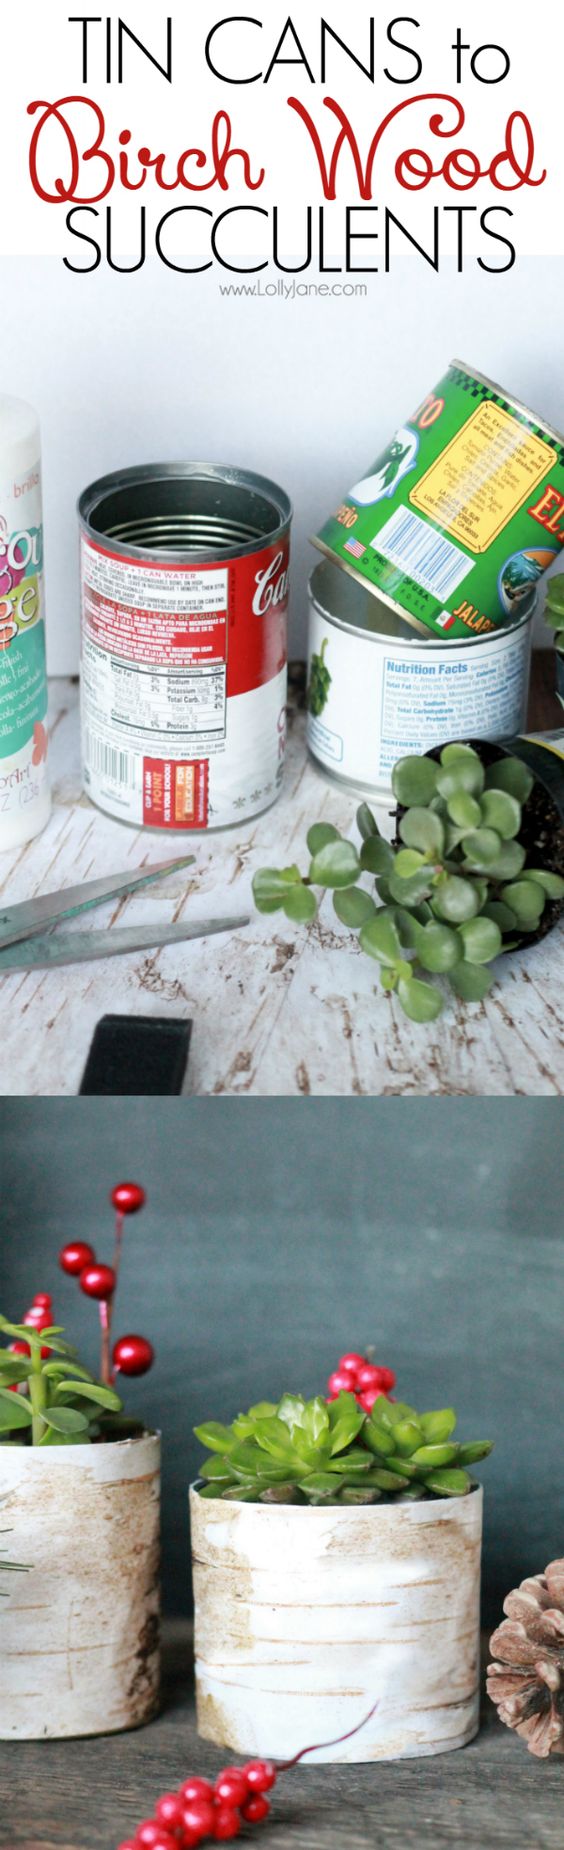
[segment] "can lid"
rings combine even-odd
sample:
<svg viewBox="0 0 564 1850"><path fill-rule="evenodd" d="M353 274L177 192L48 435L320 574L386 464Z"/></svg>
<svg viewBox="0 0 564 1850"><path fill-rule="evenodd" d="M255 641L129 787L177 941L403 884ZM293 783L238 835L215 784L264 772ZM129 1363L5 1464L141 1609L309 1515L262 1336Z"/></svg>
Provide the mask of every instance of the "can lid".
<svg viewBox="0 0 564 1850"><path fill-rule="evenodd" d="M40 455L40 430L38 417L33 407L24 400L10 395L0 395L0 468L5 469L9 468L14 472L22 472L38 463Z"/></svg>

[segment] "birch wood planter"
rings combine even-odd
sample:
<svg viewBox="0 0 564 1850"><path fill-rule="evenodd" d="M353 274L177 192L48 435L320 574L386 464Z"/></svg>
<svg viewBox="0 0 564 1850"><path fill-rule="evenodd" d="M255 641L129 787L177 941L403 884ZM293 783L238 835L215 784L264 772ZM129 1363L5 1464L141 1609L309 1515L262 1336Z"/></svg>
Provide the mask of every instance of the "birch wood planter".
<svg viewBox="0 0 564 1850"><path fill-rule="evenodd" d="M311 1756L311 1760L353 1762L436 1754L460 1748L477 1734L479 1711L479 1605L483 1492L479 1487L466 1497L344 1509L257 1505L201 1499L194 1487L190 1492L195 1604L195 1647L198 1726L201 1736L241 1753L288 1758L310 1742L333 1738L355 1727L378 1700L377 1712L356 1738Z"/></svg>
<svg viewBox="0 0 564 1850"><path fill-rule="evenodd" d="M158 1705L159 1665L159 1554L160 1438L154 1433L128 1441L48 1448L0 1447L0 1494L2 1527L9 1531L10 1557L27 1566L27 1573L9 1576L8 1597L0 1601L0 1739L94 1735L122 1730L148 1721Z"/></svg>

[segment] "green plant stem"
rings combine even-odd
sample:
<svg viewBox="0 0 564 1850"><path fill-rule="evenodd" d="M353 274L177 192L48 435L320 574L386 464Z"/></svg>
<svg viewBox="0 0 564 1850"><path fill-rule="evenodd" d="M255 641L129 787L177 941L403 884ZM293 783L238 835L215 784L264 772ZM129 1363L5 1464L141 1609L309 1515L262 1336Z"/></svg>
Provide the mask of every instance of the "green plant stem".
<svg viewBox="0 0 564 1850"><path fill-rule="evenodd" d="M32 1411L32 1446L41 1444L47 1430L46 1424L43 1418L43 1412L48 1403L48 1387L47 1378L43 1375L41 1367L41 1341L30 1339L31 1362L33 1371L29 1378L29 1394Z"/></svg>

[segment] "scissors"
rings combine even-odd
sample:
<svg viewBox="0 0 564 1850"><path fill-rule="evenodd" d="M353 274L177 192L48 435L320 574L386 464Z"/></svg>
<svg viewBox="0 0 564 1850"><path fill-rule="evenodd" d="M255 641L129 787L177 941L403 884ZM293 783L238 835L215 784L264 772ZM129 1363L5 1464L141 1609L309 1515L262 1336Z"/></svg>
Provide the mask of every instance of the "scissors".
<svg viewBox="0 0 564 1850"><path fill-rule="evenodd" d="M135 893L194 862L195 856L188 856L147 867L135 873L126 873L82 883L17 904L0 911L0 974L17 969L48 968L154 948L241 928L249 923L249 916L200 920L194 922L76 932L59 932L54 929L61 922L89 912L106 901Z"/></svg>

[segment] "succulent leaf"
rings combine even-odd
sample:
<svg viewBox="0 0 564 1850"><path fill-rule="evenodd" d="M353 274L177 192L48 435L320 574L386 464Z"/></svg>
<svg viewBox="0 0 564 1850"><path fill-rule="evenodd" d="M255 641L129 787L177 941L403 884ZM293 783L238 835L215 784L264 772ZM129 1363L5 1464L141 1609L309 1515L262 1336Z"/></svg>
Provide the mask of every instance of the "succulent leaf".
<svg viewBox="0 0 564 1850"><path fill-rule="evenodd" d="M428 808L414 806L403 815L399 824L399 836L408 849L413 849L436 858L442 854L445 843L445 832L441 818Z"/></svg>
<svg viewBox="0 0 564 1850"><path fill-rule="evenodd" d="M330 842L340 839L339 832L332 824L320 822L311 826L307 834L307 845L311 856L315 856L324 847Z"/></svg>
<svg viewBox="0 0 564 1850"><path fill-rule="evenodd" d="M335 913L341 922L353 929L359 929L376 915L377 908L375 902L370 894L360 887L353 886L342 890L336 890L333 895L333 905Z"/></svg>
<svg viewBox="0 0 564 1850"><path fill-rule="evenodd" d="M392 789L397 802L407 809L416 806L427 806L438 789L439 768L433 760L426 756L409 755L398 761L392 771Z"/></svg>
<svg viewBox="0 0 564 1850"><path fill-rule="evenodd" d="M451 986L460 999L466 1002L478 1002L483 1001L490 990L495 979L494 973L487 966L476 964L463 960L449 975L448 979Z"/></svg>
<svg viewBox="0 0 564 1850"><path fill-rule="evenodd" d="M362 839L366 840L373 835L379 835L379 830L377 822L371 810L367 804L363 803L358 808L356 814L356 820L358 829Z"/></svg>
<svg viewBox="0 0 564 1850"><path fill-rule="evenodd" d="M520 759L511 756L502 757L486 770L485 789L503 790L513 796L520 805L524 805L531 793L534 785L534 780L527 766Z"/></svg>
<svg viewBox="0 0 564 1850"><path fill-rule="evenodd" d="M398 984L398 998L403 1011L409 1019L421 1025L436 1019L442 1011L443 1003L439 990L414 977L408 983L402 977Z"/></svg>
<svg viewBox="0 0 564 1850"><path fill-rule="evenodd" d="M329 888L348 887L356 882L361 871L360 861L356 849L352 843L342 839L327 843L313 858L309 870L309 879L311 884Z"/></svg>
<svg viewBox="0 0 564 1850"><path fill-rule="evenodd" d="M317 899L310 887L302 883L291 887L282 903L282 909L285 915L290 921L304 924L311 923L317 914Z"/></svg>
<svg viewBox="0 0 564 1850"><path fill-rule="evenodd" d="M375 875L384 876L393 869L395 862L394 852L391 846L379 835L372 835L363 841L360 853L360 864L363 871L371 873Z"/></svg>

